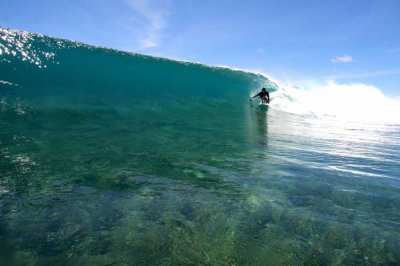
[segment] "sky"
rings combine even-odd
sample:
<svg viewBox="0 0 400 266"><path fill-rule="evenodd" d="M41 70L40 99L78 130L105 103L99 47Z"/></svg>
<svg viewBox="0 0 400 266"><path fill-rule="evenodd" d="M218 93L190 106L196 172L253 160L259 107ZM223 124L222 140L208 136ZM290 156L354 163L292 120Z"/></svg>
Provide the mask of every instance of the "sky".
<svg viewBox="0 0 400 266"><path fill-rule="evenodd" d="M328 81L334 81L339 84L364 84L376 87L391 97L400 98L400 1L396 0L297 0L140 0L0 0L0 27L19 29L79 41L90 44L134 52L213 65L221 65L267 73L276 79L295 84L304 84Z"/></svg>

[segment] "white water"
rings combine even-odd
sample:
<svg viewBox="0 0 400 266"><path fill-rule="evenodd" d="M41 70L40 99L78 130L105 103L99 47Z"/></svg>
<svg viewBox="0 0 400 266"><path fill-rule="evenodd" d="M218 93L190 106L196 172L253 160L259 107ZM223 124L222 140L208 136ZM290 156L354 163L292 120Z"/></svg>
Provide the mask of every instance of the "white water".
<svg viewBox="0 0 400 266"><path fill-rule="evenodd" d="M271 97L272 98L271 107L288 112L304 115L313 115L317 117L324 117L328 116L342 120L350 121L369 122L379 122L400 124L400 99L386 97L381 90L373 86L360 83L340 84L334 81L328 81L324 83L303 88L291 86L279 85L279 90L273 93Z"/></svg>

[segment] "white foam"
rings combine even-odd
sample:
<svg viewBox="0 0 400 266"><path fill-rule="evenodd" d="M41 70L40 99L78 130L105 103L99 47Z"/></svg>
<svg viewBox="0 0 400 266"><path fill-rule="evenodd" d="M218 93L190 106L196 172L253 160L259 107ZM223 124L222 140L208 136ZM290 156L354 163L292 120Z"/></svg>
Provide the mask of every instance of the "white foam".
<svg viewBox="0 0 400 266"><path fill-rule="evenodd" d="M0 80L0 84L12 86L16 86L17 85L13 83L5 80Z"/></svg>
<svg viewBox="0 0 400 266"><path fill-rule="evenodd" d="M317 116L330 116L338 119L352 121L366 121L381 122L400 123L400 99L392 98L384 95L380 89L374 86L360 83L353 83L345 84L334 81L326 81L325 83L308 85L305 89L292 86L279 86L279 90L273 94L273 103L271 107L298 114L311 114Z"/></svg>

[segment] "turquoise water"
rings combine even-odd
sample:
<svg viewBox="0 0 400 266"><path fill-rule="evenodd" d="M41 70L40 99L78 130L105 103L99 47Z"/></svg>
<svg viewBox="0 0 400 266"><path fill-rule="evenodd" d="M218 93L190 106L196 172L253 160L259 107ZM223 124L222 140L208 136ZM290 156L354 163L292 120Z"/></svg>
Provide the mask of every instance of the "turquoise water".
<svg viewBox="0 0 400 266"><path fill-rule="evenodd" d="M266 110L247 100L250 93L265 85L273 93L281 88L265 77L250 73L125 53L29 33L0 29L0 265L400 265L400 126L395 124L354 123L287 113L271 106Z"/></svg>

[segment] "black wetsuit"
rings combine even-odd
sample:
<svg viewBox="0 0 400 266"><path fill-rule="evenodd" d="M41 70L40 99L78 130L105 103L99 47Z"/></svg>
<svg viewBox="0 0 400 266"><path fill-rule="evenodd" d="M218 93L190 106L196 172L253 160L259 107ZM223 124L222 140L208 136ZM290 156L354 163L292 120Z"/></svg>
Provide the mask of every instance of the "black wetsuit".
<svg viewBox="0 0 400 266"><path fill-rule="evenodd" d="M264 102L269 103L270 98L269 97L269 92L265 90L266 91L262 91L253 97L260 97L260 98L263 102L266 101Z"/></svg>

